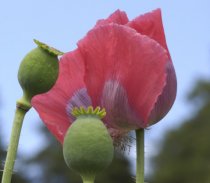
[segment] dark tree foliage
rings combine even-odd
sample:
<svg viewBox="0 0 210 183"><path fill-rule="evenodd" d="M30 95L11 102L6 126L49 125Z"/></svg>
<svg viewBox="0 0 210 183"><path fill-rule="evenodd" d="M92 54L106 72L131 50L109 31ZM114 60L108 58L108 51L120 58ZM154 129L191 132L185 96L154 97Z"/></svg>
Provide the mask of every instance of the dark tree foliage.
<svg viewBox="0 0 210 183"><path fill-rule="evenodd" d="M41 127L41 133L46 135L47 146L34 157L26 162L26 166L28 170L33 169L34 171L30 178L30 183L38 183L36 182L43 183L82 183L80 176L76 173L71 171L66 165L64 161L61 145L55 139L46 129L47 128ZM131 165L125 155L121 154L117 154L111 166L108 167L105 171L98 175L95 182L98 183L134 183L131 173L130 169Z"/></svg>
<svg viewBox="0 0 210 183"><path fill-rule="evenodd" d="M150 183L210 183L210 117L210 81L199 81L195 88L188 96L188 100L194 104L196 109L191 115L191 119L184 121L182 125L178 129L168 132L166 136L160 151L158 155L153 158L154 172L151 178Z"/></svg>

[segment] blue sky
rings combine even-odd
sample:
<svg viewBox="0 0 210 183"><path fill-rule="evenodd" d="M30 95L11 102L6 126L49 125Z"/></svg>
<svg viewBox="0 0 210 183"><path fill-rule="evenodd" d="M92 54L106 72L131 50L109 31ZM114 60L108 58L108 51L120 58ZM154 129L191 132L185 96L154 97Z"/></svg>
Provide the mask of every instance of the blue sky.
<svg viewBox="0 0 210 183"><path fill-rule="evenodd" d="M188 105L184 98L199 77L209 78L210 74L209 68L210 54L210 13L209 9L210 5L210 1L206 0L197 1L195 0L187 0L183 1L179 0L149 0L135 1L117 0L113 1L101 0L84 1L80 0L75 1L65 0L50 0L40 1L42 0L30 1L25 0L13 1L10 0L1 2L0 11L0 51L1 55L0 66L0 99L1 103L0 114L0 130L3 131L3 141L8 144L15 106L16 100L20 98L22 93L17 80L17 73L20 62L27 52L34 48L35 46L32 40L35 38L59 49L65 52L74 49L78 40L82 38L98 19L106 17L117 9L125 10L130 19L157 8L162 8L163 21L168 45L173 61L176 70L178 82L178 92L176 101L172 109L167 116L159 123L151 127L146 134L146 156L148 157L155 152L158 146L157 142L169 128L177 127L184 118L190 117L191 113L193 107ZM26 116L20 141L20 145L19 152L23 154L28 155L40 148L42 143L42 139L41 134L38 134L36 130L40 124L38 114L32 109Z"/></svg>

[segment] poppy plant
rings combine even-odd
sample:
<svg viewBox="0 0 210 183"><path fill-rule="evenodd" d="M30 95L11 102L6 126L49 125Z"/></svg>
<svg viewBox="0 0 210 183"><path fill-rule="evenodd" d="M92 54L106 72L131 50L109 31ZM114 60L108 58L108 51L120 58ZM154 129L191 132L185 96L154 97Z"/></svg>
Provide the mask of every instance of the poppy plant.
<svg viewBox="0 0 210 183"><path fill-rule="evenodd" d="M23 96L16 102L16 107L14 119L11 133L10 142L9 142L7 154L2 177L2 183L10 183L12 178L13 170L18 147L19 140L24 119L24 117L31 107L31 101L32 97L38 94L47 92L55 83L57 79L59 68L58 60L58 56L63 54L63 53L37 40L33 40L37 45L37 47L29 52L23 59L20 65L18 73L18 80L23 92Z"/></svg>
<svg viewBox="0 0 210 183"><path fill-rule="evenodd" d="M99 106L106 109L107 114L104 122L111 132L116 133L121 133L140 128L145 128L157 122L164 117L171 107L175 99L176 93L176 78L174 69L166 43L162 22L160 9L158 9L143 15L138 16L135 20L129 21L125 12L118 10L116 11L106 19L99 20L93 29L89 31L85 37L78 42L78 49L67 53L62 56L59 63L59 74L57 82L49 92L33 97L32 101L32 105L38 112L43 121L55 137L62 143L66 132L68 128L75 119L71 114L71 110L75 107Z"/></svg>
<svg viewBox="0 0 210 183"><path fill-rule="evenodd" d="M84 38L79 41L75 50L67 53L62 56L59 63L59 74L58 79L54 86L49 92L33 97L32 101L32 105L38 112L43 121L54 136L62 143L68 128L74 122L75 118L72 114L72 110L82 107L87 110L90 106L104 108L106 111L106 116L103 121L110 133L112 137L123 135L132 130L136 130L137 140L137 172L141 171L141 173L137 173L136 181L139 183L143 182L143 154L143 136L138 129L143 129L159 121L168 113L174 102L176 94L176 76L170 55L167 46L161 16L161 10L157 9L153 11L139 16L133 20L129 21L125 12L118 10L116 11L106 19L99 20L94 27L87 34Z"/></svg>

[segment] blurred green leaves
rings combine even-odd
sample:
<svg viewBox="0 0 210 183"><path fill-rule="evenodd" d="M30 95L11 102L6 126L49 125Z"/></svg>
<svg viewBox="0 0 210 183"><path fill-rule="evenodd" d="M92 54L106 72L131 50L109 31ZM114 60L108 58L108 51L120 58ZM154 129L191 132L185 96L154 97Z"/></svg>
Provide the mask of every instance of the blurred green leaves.
<svg viewBox="0 0 210 183"><path fill-rule="evenodd" d="M182 125L178 128L172 131L168 132L163 143L160 151L158 155L153 158L154 172L150 182L151 183L209 183L210 181L210 119L210 81L204 81L200 80L197 84L193 91L189 94L188 99L195 107L195 111L191 114L191 118L187 120L183 121Z"/></svg>

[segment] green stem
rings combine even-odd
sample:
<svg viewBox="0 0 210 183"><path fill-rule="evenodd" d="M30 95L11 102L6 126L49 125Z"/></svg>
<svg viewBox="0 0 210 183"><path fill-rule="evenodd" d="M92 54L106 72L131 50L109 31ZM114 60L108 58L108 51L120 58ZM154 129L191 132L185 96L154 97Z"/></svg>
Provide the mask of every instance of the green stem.
<svg viewBox="0 0 210 183"><path fill-rule="evenodd" d="M94 183L95 177L96 176L81 176L83 181L83 183Z"/></svg>
<svg viewBox="0 0 210 183"><path fill-rule="evenodd" d="M17 105L15 113L11 135L10 139L10 143L9 145L5 163L4 170L2 178L2 183L10 183L11 181L14 165L17 152L18 145L19 141L20 135L21 130L24 117L26 113L30 108L29 106L28 108L22 104L18 102L17 101Z"/></svg>
<svg viewBox="0 0 210 183"><path fill-rule="evenodd" d="M137 156L136 163L136 183L144 183L144 129L137 129L136 132L136 152Z"/></svg>
<svg viewBox="0 0 210 183"><path fill-rule="evenodd" d="M88 180L85 181L84 179L83 183L94 183L94 181Z"/></svg>

